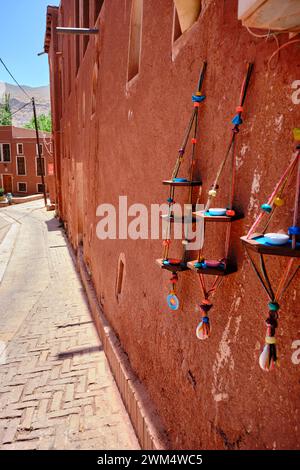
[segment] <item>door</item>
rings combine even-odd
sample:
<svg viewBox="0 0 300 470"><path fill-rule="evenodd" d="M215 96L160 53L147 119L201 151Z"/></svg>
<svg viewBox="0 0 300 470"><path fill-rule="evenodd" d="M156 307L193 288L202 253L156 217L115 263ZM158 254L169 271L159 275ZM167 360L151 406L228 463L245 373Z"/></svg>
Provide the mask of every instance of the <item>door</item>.
<svg viewBox="0 0 300 470"><path fill-rule="evenodd" d="M12 193L12 176L10 175L2 175L3 179L3 186L5 193Z"/></svg>

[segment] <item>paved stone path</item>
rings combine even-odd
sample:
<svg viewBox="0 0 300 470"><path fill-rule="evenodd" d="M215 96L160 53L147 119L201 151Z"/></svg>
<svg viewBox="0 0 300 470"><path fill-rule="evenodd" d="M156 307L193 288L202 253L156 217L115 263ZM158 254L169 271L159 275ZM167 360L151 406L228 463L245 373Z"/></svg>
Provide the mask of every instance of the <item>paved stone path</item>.
<svg viewBox="0 0 300 470"><path fill-rule="evenodd" d="M0 343L6 345L6 349L0 353L0 449L138 449L139 445L127 414L125 410L91 319L84 293L76 272L65 240L52 213L47 213L41 209L41 202L35 202L16 208L0 209L13 218L20 225L14 251L0 286Z"/></svg>

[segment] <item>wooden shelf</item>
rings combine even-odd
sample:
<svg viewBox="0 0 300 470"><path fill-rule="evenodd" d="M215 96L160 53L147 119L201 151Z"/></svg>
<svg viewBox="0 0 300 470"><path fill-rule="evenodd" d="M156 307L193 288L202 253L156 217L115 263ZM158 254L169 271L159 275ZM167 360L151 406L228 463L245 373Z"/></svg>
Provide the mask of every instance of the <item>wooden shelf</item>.
<svg viewBox="0 0 300 470"><path fill-rule="evenodd" d="M167 214L162 214L164 215L160 215L161 219L170 221L172 223L182 223L183 225L184 221L185 223L184 216L178 217L170 216ZM191 223L195 223L196 221L196 219L193 215L190 222Z"/></svg>
<svg viewBox="0 0 300 470"><path fill-rule="evenodd" d="M179 264L164 264L163 261L165 260L161 259L157 259L156 262L162 269L164 269L168 270L172 272L186 271L188 268L186 263L182 262Z"/></svg>
<svg viewBox="0 0 300 470"><path fill-rule="evenodd" d="M245 236L241 237L243 244L249 249L258 253L270 255L292 257L300 257L300 243L297 241L296 249L292 249L292 245L291 241L284 245L276 246L268 244L265 242L263 234L256 234L258 233L252 235L249 239Z"/></svg>
<svg viewBox="0 0 300 470"><path fill-rule="evenodd" d="M194 261L189 261L187 264L189 269L190 269L197 272L197 273L201 273L206 275L210 275L225 276L233 273L237 271L237 269L233 266L229 266L227 265L226 269L210 267L201 268L195 267L195 264L198 263L198 260L192 260Z"/></svg>
<svg viewBox="0 0 300 470"><path fill-rule="evenodd" d="M243 215L239 214L236 215L232 217L226 216L217 216L211 215L207 212L203 211L195 211L197 212L193 212L193 216L197 219L201 218L205 220L205 222L225 222L229 223L243 218Z"/></svg>
<svg viewBox="0 0 300 470"><path fill-rule="evenodd" d="M170 180L164 180L163 183L165 185L175 186L188 187L198 187L202 186L202 182L200 181L186 181L182 182Z"/></svg>

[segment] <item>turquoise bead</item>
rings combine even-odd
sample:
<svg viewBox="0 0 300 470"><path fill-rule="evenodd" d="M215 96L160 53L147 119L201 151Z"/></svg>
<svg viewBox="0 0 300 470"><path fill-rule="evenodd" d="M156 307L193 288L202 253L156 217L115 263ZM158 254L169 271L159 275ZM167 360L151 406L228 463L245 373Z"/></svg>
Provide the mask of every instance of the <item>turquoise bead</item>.
<svg viewBox="0 0 300 470"><path fill-rule="evenodd" d="M271 302L268 304L269 310L274 311L278 311L279 309L279 304L276 302Z"/></svg>
<svg viewBox="0 0 300 470"><path fill-rule="evenodd" d="M261 209L266 212L269 213L272 211L272 207L269 204L265 203L261 205Z"/></svg>

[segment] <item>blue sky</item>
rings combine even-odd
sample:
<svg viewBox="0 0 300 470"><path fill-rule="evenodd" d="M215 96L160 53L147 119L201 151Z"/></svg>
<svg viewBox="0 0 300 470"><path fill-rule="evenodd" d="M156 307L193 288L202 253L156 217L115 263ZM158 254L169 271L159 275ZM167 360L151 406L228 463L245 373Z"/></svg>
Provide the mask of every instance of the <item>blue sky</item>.
<svg viewBox="0 0 300 470"><path fill-rule="evenodd" d="M43 51L46 17L46 11L47 5L59 5L59 0L0 0L0 15L1 19L0 36L0 56L6 64L18 81L22 84L30 86L40 86L49 84L48 63L48 56L44 55L38 58L37 53ZM13 82L0 63L0 81L4 81L9 83Z"/></svg>

